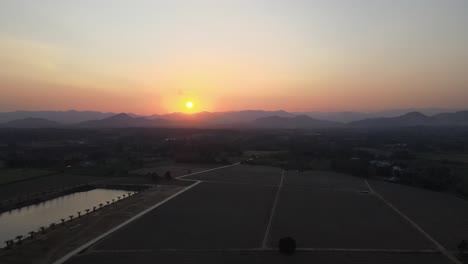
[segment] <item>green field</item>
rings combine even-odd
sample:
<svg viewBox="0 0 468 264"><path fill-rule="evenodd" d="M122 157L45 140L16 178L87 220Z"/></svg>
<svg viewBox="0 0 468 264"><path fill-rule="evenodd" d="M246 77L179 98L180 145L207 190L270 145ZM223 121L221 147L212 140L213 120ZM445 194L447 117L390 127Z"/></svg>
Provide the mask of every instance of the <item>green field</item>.
<svg viewBox="0 0 468 264"><path fill-rule="evenodd" d="M149 173L156 173L161 177L163 177L166 172L170 170L172 177L176 177L184 175L191 173L193 173L205 170L210 169L217 166L204 165L202 164L174 164L172 165L167 165L154 167L144 168L137 169L130 172L131 173L145 176Z"/></svg>
<svg viewBox="0 0 468 264"><path fill-rule="evenodd" d="M0 184L10 183L16 181L46 175L51 173L53 172L48 170L32 169L1 169L0 172Z"/></svg>
<svg viewBox="0 0 468 264"><path fill-rule="evenodd" d="M243 155L249 157L253 155L255 155L261 157L265 157L280 154L284 154L288 152L286 151L263 151L253 150L243 151Z"/></svg>
<svg viewBox="0 0 468 264"><path fill-rule="evenodd" d="M457 162L468 163L468 153L452 152L433 152L427 153L429 152L424 152L422 153L418 153L417 156L418 158L422 159L440 161L444 161L444 160L448 161Z"/></svg>

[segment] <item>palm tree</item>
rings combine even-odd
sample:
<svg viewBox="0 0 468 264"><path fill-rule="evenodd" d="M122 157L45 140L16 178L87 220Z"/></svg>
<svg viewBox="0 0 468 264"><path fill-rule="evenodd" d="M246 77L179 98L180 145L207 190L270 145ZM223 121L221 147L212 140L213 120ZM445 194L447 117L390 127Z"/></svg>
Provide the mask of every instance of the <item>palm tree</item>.
<svg viewBox="0 0 468 264"><path fill-rule="evenodd" d="M95 211L97 207L95 206L93 206L93 211Z"/></svg>
<svg viewBox="0 0 468 264"><path fill-rule="evenodd" d="M103 204L101 202L99 205L99 208L102 208L103 206Z"/></svg>
<svg viewBox="0 0 468 264"><path fill-rule="evenodd" d="M23 235L22 237L22 235L18 235L17 237L16 235L17 244L21 244L22 242Z"/></svg>
<svg viewBox="0 0 468 264"><path fill-rule="evenodd" d="M43 235L45 232L45 230L46 228L42 226L41 228L40 226L40 230Z"/></svg>
<svg viewBox="0 0 468 264"><path fill-rule="evenodd" d="M167 180L171 180L172 178L171 171L166 171L166 173L164 175Z"/></svg>
<svg viewBox="0 0 468 264"><path fill-rule="evenodd" d="M13 246L14 242L13 240L6 240L5 242L6 244L6 248L9 249Z"/></svg>
<svg viewBox="0 0 468 264"><path fill-rule="evenodd" d="M80 216L81 218L81 211L79 211L77 213L79 218Z"/></svg>
<svg viewBox="0 0 468 264"><path fill-rule="evenodd" d="M36 232L35 231L31 231L27 234L29 234L30 238L33 238Z"/></svg>
<svg viewBox="0 0 468 264"><path fill-rule="evenodd" d="M122 198L119 196L116 198L119 200Z"/></svg>
<svg viewBox="0 0 468 264"><path fill-rule="evenodd" d="M60 219L62 224L63 225L65 221L65 219L61 218L63 219Z"/></svg>
<svg viewBox="0 0 468 264"><path fill-rule="evenodd" d="M126 194L121 195L123 196L124 199L126 196Z"/></svg>
<svg viewBox="0 0 468 264"><path fill-rule="evenodd" d="M457 247L459 251L460 258L462 258L464 254L465 250L466 251L468 247L468 243L464 240L462 240L458 245Z"/></svg>
<svg viewBox="0 0 468 264"><path fill-rule="evenodd" d="M70 220L71 222L74 217L73 215L72 215L69 216Z"/></svg>
<svg viewBox="0 0 468 264"><path fill-rule="evenodd" d="M106 204L109 205L110 203L110 201L106 201Z"/></svg>
<svg viewBox="0 0 468 264"><path fill-rule="evenodd" d="M86 214L88 214L90 210L91 209L86 209L85 212L86 210Z"/></svg>
<svg viewBox="0 0 468 264"><path fill-rule="evenodd" d="M115 199L112 199L112 203L116 202L115 201Z"/></svg>
<svg viewBox="0 0 468 264"><path fill-rule="evenodd" d="M52 223L48 226L52 229L55 229L56 224L54 223Z"/></svg>

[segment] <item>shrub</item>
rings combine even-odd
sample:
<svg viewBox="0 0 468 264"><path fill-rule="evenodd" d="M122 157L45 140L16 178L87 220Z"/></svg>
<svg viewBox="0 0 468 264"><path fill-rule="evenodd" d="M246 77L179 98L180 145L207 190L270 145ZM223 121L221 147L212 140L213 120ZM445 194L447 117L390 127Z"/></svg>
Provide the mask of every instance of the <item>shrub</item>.
<svg viewBox="0 0 468 264"><path fill-rule="evenodd" d="M294 253L296 249L296 243L294 239L290 237L284 237L279 240L279 252L286 255L290 255Z"/></svg>
<svg viewBox="0 0 468 264"><path fill-rule="evenodd" d="M166 171L165 176L165 177L167 180L171 180L172 178L171 172L170 171Z"/></svg>

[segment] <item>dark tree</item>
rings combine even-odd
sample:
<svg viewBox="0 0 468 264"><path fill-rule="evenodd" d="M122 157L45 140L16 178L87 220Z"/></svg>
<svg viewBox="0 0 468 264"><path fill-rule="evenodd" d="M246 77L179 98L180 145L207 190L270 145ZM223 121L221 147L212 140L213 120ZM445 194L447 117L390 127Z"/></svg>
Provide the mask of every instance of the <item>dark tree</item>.
<svg viewBox="0 0 468 264"><path fill-rule="evenodd" d="M294 253L296 249L296 243L294 239L290 237L284 237L279 240L279 249L280 253L288 255L290 255Z"/></svg>
<svg viewBox="0 0 468 264"><path fill-rule="evenodd" d="M172 176L170 171L166 171L166 173L164 175L165 179L170 180L172 179Z"/></svg>
<svg viewBox="0 0 468 264"><path fill-rule="evenodd" d="M468 246L467 242L464 240L462 240L458 245L457 247L459 251L460 257L460 258L463 257L465 251L467 250Z"/></svg>
<svg viewBox="0 0 468 264"><path fill-rule="evenodd" d="M158 182L160 178L158 174L159 173L154 172L154 173L149 174L151 175L151 180L154 182Z"/></svg>

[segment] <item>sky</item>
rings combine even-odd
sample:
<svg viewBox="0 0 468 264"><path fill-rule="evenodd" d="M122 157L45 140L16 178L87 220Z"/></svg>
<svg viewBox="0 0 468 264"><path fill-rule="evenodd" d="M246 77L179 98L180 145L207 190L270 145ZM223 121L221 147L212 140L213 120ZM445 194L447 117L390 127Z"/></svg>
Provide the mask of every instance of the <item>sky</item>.
<svg viewBox="0 0 468 264"><path fill-rule="evenodd" d="M249 109L300 111L370 111L387 109L436 107L447 108L468 108L468 0L257 0L100 0L0 0L0 111L25 110L90 110L147 114L181 111L231 111ZM190 110L185 108L186 101L193 101L194 107Z"/></svg>

